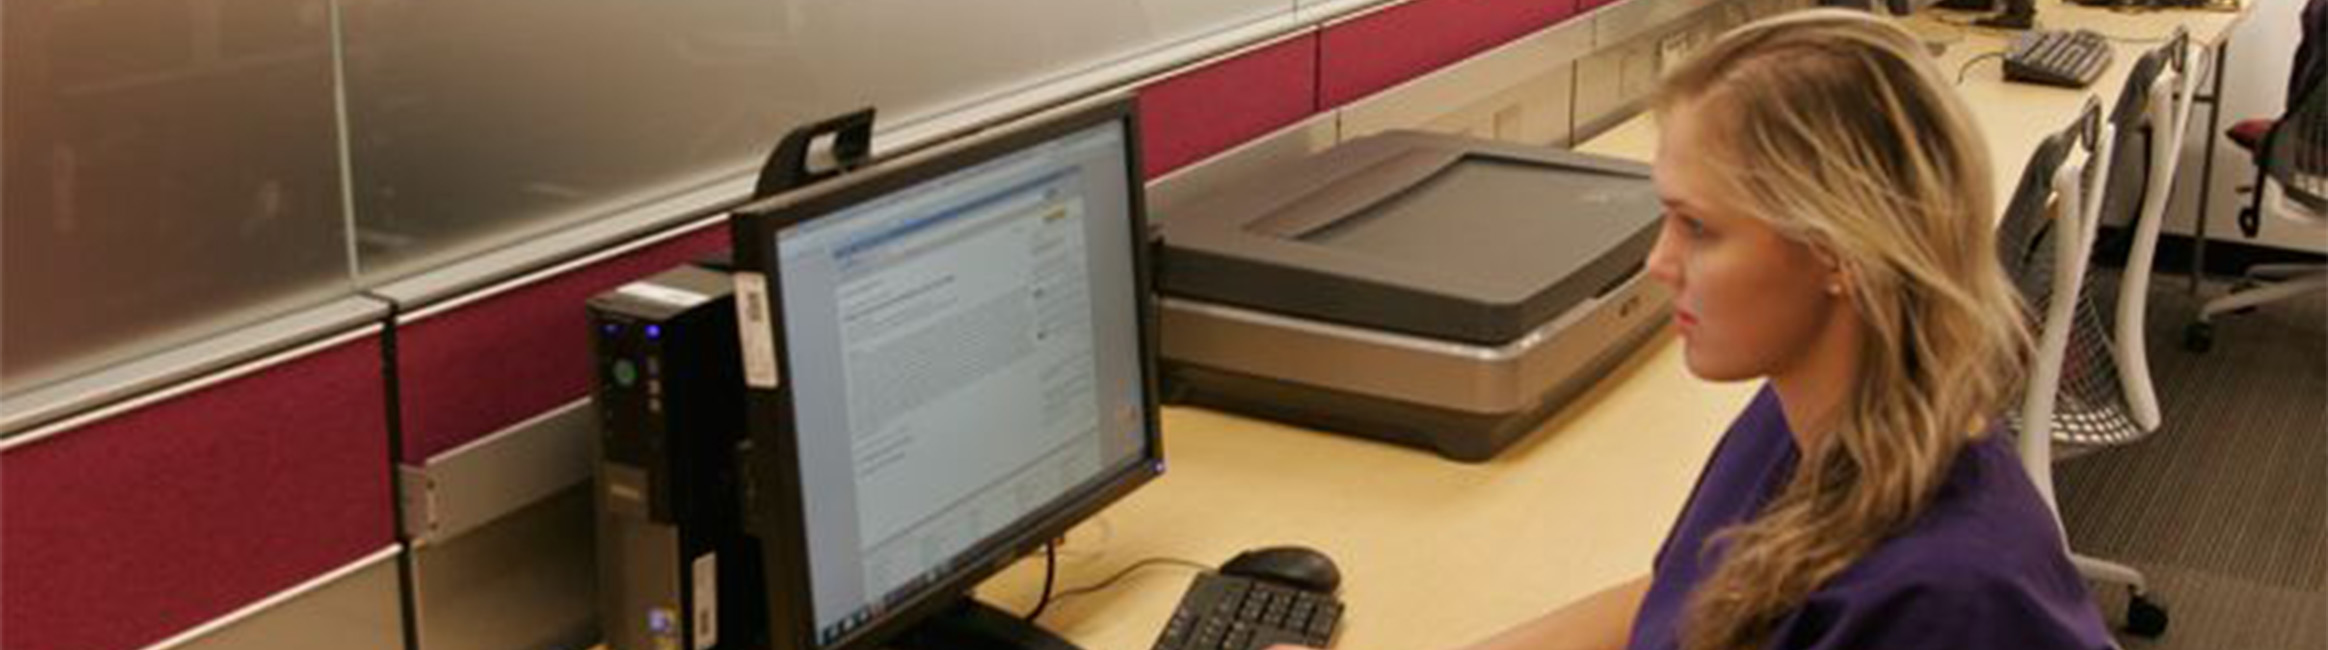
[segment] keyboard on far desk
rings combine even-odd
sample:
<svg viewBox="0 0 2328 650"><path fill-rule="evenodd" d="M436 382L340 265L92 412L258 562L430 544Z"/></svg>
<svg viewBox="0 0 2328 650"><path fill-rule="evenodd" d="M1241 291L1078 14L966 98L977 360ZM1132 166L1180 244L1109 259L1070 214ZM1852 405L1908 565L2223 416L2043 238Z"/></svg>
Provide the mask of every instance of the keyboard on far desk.
<svg viewBox="0 0 2328 650"><path fill-rule="evenodd" d="M2083 88L2093 83L2110 64L2113 56L2107 39L2094 31L2082 30L2031 30L2017 35L2004 56L2004 71L2006 80L2074 88Z"/></svg>
<svg viewBox="0 0 2328 650"><path fill-rule="evenodd" d="M1154 650L1260 650L1280 643L1320 648L1329 645L1343 610L1343 604L1331 594L1288 587L1249 578L1208 572L1197 575L1154 645Z"/></svg>

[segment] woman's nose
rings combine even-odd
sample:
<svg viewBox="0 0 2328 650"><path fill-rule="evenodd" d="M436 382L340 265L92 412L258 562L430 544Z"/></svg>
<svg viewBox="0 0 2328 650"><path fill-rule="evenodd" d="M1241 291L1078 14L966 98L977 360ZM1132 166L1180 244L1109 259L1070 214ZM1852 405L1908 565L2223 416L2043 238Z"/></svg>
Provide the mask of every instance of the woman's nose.
<svg viewBox="0 0 2328 650"><path fill-rule="evenodd" d="M1660 229L1659 235L1646 262L1647 271L1652 279L1673 289L1678 290L1683 280L1681 258L1682 248L1687 245L1678 238L1671 220L1667 220Z"/></svg>

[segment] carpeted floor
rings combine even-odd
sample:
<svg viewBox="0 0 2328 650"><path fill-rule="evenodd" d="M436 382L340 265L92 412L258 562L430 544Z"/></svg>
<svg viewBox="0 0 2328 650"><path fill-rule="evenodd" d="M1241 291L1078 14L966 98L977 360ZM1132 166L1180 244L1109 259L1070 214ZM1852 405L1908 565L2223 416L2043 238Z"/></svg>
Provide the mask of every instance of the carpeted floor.
<svg viewBox="0 0 2328 650"><path fill-rule="evenodd" d="M2328 295L2267 306L2251 313L2218 318L2212 352L2200 354L2183 349L2182 332L2198 309L2183 277L2167 276L2153 283L2147 345L2164 418L2159 432L2134 445L2094 453L2064 462L2056 469L2060 504L2073 548L2085 554L2128 564L2147 573L2153 598L2165 604L2173 620L2166 634L2155 640L2120 635L2128 650L2202 649L2313 650L2328 648ZM2114 625L2123 621L2126 594L2117 586L2100 585L2095 593ZM2225 283L2210 283L2205 296L2221 295Z"/></svg>

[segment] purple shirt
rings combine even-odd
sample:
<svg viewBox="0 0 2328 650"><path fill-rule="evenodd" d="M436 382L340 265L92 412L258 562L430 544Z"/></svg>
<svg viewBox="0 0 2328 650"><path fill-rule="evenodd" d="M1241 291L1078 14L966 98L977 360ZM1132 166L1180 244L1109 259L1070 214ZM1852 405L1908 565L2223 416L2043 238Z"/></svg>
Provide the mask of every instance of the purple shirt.
<svg viewBox="0 0 2328 650"><path fill-rule="evenodd" d="M2055 525L2005 437L1997 434L1964 449L1933 501L1906 532L1884 542L1809 595L1803 605L1778 623L1772 649L1882 648L1888 650L1983 648L2103 650L2114 645L2082 580L2068 560ZM1748 520L1784 485L1799 455L1775 393L1766 385L1727 431L1699 479L1697 487L1656 558L1652 582L1634 622L1629 650L1670 650L1678 647L1679 630L1690 593L1718 563L1718 552L1698 552L1718 530Z"/></svg>

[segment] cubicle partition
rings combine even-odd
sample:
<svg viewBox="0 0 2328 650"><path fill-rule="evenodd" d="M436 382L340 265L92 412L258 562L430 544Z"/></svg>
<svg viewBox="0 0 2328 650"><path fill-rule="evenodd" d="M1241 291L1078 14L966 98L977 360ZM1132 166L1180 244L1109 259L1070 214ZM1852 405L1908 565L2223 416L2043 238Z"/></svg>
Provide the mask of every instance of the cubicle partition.
<svg viewBox="0 0 2328 650"><path fill-rule="evenodd" d="M1153 179L1317 113L1318 39L1313 29L1199 64L1149 84L1137 90L1145 178Z"/></svg>
<svg viewBox="0 0 2328 650"><path fill-rule="evenodd" d="M1320 105L1328 108L1339 107L1373 93L1567 19L1577 14L1577 0L1421 0L1384 6L1375 11L1330 22L1323 30L1320 43ZM1421 25L1444 26L1444 29L1416 29Z"/></svg>
<svg viewBox="0 0 2328 650"><path fill-rule="evenodd" d="M225 640L265 638L274 647L401 648L404 643L393 561L395 545L390 487L382 322L319 334L292 349L209 373L9 438L0 450L0 547L7 579L0 584L6 647L17 650L143 647L168 640L184 647L226 647Z"/></svg>

